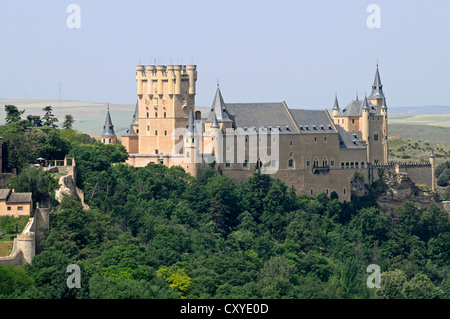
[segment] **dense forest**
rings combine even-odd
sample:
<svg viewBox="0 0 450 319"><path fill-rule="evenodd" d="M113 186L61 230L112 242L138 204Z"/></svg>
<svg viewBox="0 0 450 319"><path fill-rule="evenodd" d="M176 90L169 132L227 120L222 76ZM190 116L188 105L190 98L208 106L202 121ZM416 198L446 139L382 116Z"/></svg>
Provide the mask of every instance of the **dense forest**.
<svg viewBox="0 0 450 319"><path fill-rule="evenodd" d="M143 168L135 168L124 164L127 154L123 145L105 145L91 140L69 128L39 127L16 121L0 127L0 134L6 135L6 141L22 141L25 135L37 130L44 132L35 152L53 152L59 156L67 154L76 158L78 186L84 191L86 204L91 208L83 210L82 204L69 196L55 206L51 214L50 227L43 244L44 250L34 258L33 262L21 268L0 267L0 298L132 298L306 298L378 298L382 299L415 298L436 299L450 297L450 223L447 213L435 203L422 210L407 201L398 209L396 219L379 213L376 202L378 184L373 183L367 196L342 204L334 193L329 197L321 193L312 198L296 194L295 189L268 175L256 173L244 182L236 183L215 171L212 167L204 169L197 177L189 176L182 168L151 164ZM37 192L51 196L57 186L52 180L52 174L36 168L27 168L27 159L21 159L20 150L15 150L13 159L19 170L19 175L9 181L19 191L29 190L31 186ZM367 266L377 263L381 270L381 288L369 289L367 285ZM67 267L75 263L81 268L81 288L67 288ZM7 142L8 154L13 152Z"/></svg>

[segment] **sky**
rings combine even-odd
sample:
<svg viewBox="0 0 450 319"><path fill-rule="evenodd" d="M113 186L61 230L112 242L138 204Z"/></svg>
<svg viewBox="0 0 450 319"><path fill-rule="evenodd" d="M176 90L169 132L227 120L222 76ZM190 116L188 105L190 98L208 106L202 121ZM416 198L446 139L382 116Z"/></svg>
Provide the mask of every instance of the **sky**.
<svg viewBox="0 0 450 319"><path fill-rule="evenodd" d="M206 1L153 0L103 1L65 0L13 1L0 0L0 98L19 99L55 99L133 104L136 100L136 64L196 64L198 72L196 106L211 106L218 80L225 102L275 102L285 100L290 108L331 109L336 93L341 105L349 103L357 94L361 97L370 93L378 61L388 106L450 105L450 0L413 1L350 0L338 1L283 1L248 0ZM74 16L75 11L67 10L72 3L79 7L79 16ZM374 3L379 10L367 10Z"/></svg>

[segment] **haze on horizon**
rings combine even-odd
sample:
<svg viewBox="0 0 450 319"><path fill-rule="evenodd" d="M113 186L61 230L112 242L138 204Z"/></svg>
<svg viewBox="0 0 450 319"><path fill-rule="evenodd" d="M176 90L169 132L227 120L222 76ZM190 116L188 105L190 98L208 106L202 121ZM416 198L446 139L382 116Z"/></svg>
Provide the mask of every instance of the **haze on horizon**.
<svg viewBox="0 0 450 319"><path fill-rule="evenodd" d="M336 93L341 105L345 105L358 95L370 94L377 61L389 106L450 105L450 65L448 61L450 46L448 39L450 2L443 0L429 2L413 1L362 1L358 0L309 2L287 1L188 1L97 1L75 0L67 1L45 0L34 2L20 0L0 3L0 98L69 100L107 103L135 104L136 98L135 69L140 64L197 64L198 73L196 105L209 106L212 102L218 78L225 102L264 102L285 100L291 108L331 108ZM66 22L71 13L66 10L71 3L80 7L80 28L69 28ZM380 7L380 28L369 28L366 21L371 14L367 9L371 3Z"/></svg>

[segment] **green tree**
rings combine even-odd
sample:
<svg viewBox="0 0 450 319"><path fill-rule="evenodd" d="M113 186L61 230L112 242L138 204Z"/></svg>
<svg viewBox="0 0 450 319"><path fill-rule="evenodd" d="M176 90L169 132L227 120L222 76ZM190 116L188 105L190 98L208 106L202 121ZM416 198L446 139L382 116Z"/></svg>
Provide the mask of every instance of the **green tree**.
<svg viewBox="0 0 450 319"><path fill-rule="evenodd" d="M439 299L445 293L438 286L437 288L425 274L417 273L412 279L405 283L403 289L405 298L410 299Z"/></svg>
<svg viewBox="0 0 450 319"><path fill-rule="evenodd" d="M72 115L68 114L66 114L64 120L62 127L63 131L64 130L72 129L73 125L73 124L75 121L74 117Z"/></svg>
<svg viewBox="0 0 450 319"><path fill-rule="evenodd" d="M28 115L27 118L27 120L29 124L29 126L34 127L42 127L43 123L41 117L37 115Z"/></svg>
<svg viewBox="0 0 450 319"><path fill-rule="evenodd" d="M361 285L361 281L358 282L358 266L356 258L348 258L345 262L341 271L341 283L344 293L344 298L349 298L353 297L358 290L359 286Z"/></svg>
<svg viewBox="0 0 450 319"><path fill-rule="evenodd" d="M54 199L54 195L55 191L59 186L58 181L48 171L44 171L41 167L35 167L31 166L26 168L22 171L16 176L9 179L8 182L8 186L18 192L31 192L33 199L33 205L35 206L40 200L45 199L49 197Z"/></svg>
<svg viewBox="0 0 450 319"><path fill-rule="evenodd" d="M26 111L24 110L19 111L17 107L13 105L5 105L5 110L6 114L5 121L6 124L16 123L20 121L21 119L21 115Z"/></svg>
<svg viewBox="0 0 450 319"><path fill-rule="evenodd" d="M51 128L55 128L57 127L56 122L57 124L58 120L53 114L53 111L52 106L45 106L42 110L45 112L43 118L43 126L46 126Z"/></svg>
<svg viewBox="0 0 450 319"><path fill-rule="evenodd" d="M22 268L0 266L0 298L17 298L21 296L25 292L29 290L34 286L34 282L32 278L28 276L27 272Z"/></svg>

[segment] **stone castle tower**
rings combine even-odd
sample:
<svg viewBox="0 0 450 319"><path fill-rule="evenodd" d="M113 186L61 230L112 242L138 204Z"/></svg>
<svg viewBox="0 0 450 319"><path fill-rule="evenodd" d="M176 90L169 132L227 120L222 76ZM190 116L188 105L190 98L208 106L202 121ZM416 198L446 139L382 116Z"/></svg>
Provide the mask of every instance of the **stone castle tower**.
<svg viewBox="0 0 450 319"><path fill-rule="evenodd" d="M139 65L136 70L137 92L138 99L132 122L128 131L122 138L122 142L130 154L130 164L137 166L144 166L150 162L157 162L169 165L176 160L176 154L183 154L183 147L189 148L193 145L182 145L189 120L194 127L195 103L197 73L195 65L147 65L149 66ZM184 167L190 172L195 169L194 165Z"/></svg>
<svg viewBox="0 0 450 319"><path fill-rule="evenodd" d="M337 97L335 99L332 113L333 117L334 123L343 127L346 131L353 132L361 132L361 137L367 148L367 162L376 163L388 163L388 148L387 139L388 135L387 128L387 110L386 99L383 92L378 65L377 64L374 82L372 86L372 91L369 97L365 96L362 101L357 99L353 101L344 108L340 108Z"/></svg>

